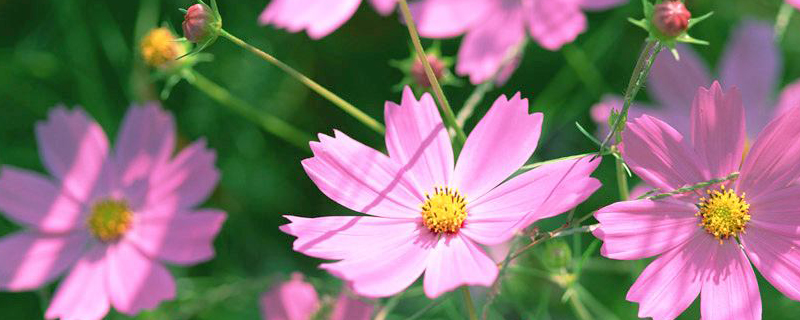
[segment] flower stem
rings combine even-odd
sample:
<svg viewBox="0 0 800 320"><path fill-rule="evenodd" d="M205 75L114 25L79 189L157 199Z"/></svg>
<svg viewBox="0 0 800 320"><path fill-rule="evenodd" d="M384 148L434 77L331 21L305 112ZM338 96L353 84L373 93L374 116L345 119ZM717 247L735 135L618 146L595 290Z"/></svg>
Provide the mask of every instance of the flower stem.
<svg viewBox="0 0 800 320"><path fill-rule="evenodd" d="M347 113L368 127L380 134L385 133L385 128L382 124L359 109L317 83L271 55L247 43L224 30L221 30L221 35L232 42L249 51L279 68L334 104Z"/></svg>
<svg viewBox="0 0 800 320"><path fill-rule="evenodd" d="M266 131L276 136L305 151L309 151L309 147L308 142L314 139L313 137L278 118L272 115L263 112L246 102L232 95L229 91L213 82L195 71L188 69L181 74L186 81L224 106L259 125Z"/></svg>
<svg viewBox="0 0 800 320"><path fill-rule="evenodd" d="M473 303L471 295L468 286L462 286L461 290L462 290L464 301L469 315L469 319L472 320L478 320L478 319L475 307ZM406 0L402 0L400 1L404 1Z"/></svg>
<svg viewBox="0 0 800 320"><path fill-rule="evenodd" d="M454 146L456 150L460 150L466 140L466 135L462 128L458 125L454 114L431 67L426 54L421 44L419 36L408 5L407 0L400 0L400 8L408 29L410 37L417 53L418 57L422 63L426 74L433 90L436 98L444 115L444 119L448 126L455 131L456 135Z"/></svg>
<svg viewBox="0 0 800 320"><path fill-rule="evenodd" d="M623 166L624 166L623 161L621 157L616 157L615 160L616 175L618 187L619 195L621 201L627 201L630 193L628 183L626 172Z"/></svg>
<svg viewBox="0 0 800 320"><path fill-rule="evenodd" d="M785 34L786 29L794 11L792 5L785 1L783 1L776 18L774 29L775 42L779 44L781 43Z"/></svg>
<svg viewBox="0 0 800 320"><path fill-rule="evenodd" d="M569 299L571 305L574 309L579 319L583 320L587 320L592 319L591 315L586 307L580 299L577 292L573 291L573 292Z"/></svg>

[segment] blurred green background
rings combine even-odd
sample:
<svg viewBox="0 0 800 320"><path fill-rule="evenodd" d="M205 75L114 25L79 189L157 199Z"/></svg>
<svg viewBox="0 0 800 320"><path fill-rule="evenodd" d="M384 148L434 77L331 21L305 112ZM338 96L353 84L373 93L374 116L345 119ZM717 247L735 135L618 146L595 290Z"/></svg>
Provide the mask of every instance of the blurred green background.
<svg viewBox="0 0 800 320"><path fill-rule="evenodd" d="M352 214L320 193L303 171L299 162L310 154L262 130L258 126L217 103L183 81L162 104L176 116L181 142L205 138L218 155L217 165L223 175L217 189L204 206L224 209L230 215L216 242L216 259L190 268L172 268L178 282L178 298L142 315L138 319L259 319L258 295L294 271L304 272L323 294L335 295L342 284L316 268L320 261L291 251L291 237L277 230L285 214L309 216ZM167 23L179 27L183 15L176 9L189 7L192 1L0 0L0 163L42 171L33 131L35 123L44 119L53 105L83 106L113 138L126 109L131 104L157 99L164 81L155 81L137 54L139 39L151 28ZM605 94L622 94L646 34L626 21L627 17L641 18L640 1L633 0L627 6L588 15L590 30L559 52L546 51L533 44L527 45L521 65L507 84L489 92L466 128L471 128L498 95L519 93L531 100L533 111L545 112L545 129L534 161L593 151L594 145L574 129L576 120L594 132L587 110ZM400 93L392 89L404 76L388 62L410 56L407 32L396 14L383 18L365 4L343 28L318 41L255 23L267 1L219 1L225 29L291 65L376 118L381 120L384 101L399 101ZM594 319L635 319L638 306L625 300L625 294L647 261L623 262L601 258L592 235L568 236L530 251L510 273L500 296L496 299L491 318L576 319L575 306L564 302L565 287L557 284L566 277L559 270L574 271L585 252L587 257L569 294L576 294ZM244 100L299 127L310 134L331 133L334 127L376 148L384 149L382 138L277 69L222 39L205 51L214 55L214 62L198 64L196 70ZM773 21L781 2L776 0L688 0L689 8L697 14L715 10L715 15L692 31L694 36L712 42L711 47L694 47L711 66L716 65L731 30L744 16ZM41 295L53 292L53 283L42 292L0 293L0 319L36 319L42 317ZM800 77L800 14L795 14L781 46L784 60L781 85ZM800 304L785 297L759 277L765 319L795 319L800 312ZM578 217L617 200L613 163L609 157L595 174L605 186L576 210ZM427 319L456 319L464 316L460 294L444 295L421 317ZM416 288L406 292L388 319L403 319L432 304ZM454 109L461 107L473 88L464 78L463 85L444 88ZM442 52L454 57L461 39L441 41ZM536 224L545 231L555 229L565 221L563 215ZM0 216L0 236L19 228ZM698 300L681 318L699 318ZM584 56L594 67L579 66ZM126 318L112 312L108 319ZM644 89L639 99L647 100Z"/></svg>

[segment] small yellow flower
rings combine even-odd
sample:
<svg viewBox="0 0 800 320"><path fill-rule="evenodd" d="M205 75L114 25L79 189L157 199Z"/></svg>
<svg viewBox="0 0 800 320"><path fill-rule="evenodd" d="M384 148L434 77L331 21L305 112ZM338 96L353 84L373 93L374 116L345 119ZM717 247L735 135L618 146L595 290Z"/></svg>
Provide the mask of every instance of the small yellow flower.
<svg viewBox="0 0 800 320"><path fill-rule="evenodd" d="M171 67L175 60L186 53L186 49L181 43L177 42L175 37L169 29L161 27L153 29L142 39L140 47L143 60L149 65L155 67Z"/></svg>

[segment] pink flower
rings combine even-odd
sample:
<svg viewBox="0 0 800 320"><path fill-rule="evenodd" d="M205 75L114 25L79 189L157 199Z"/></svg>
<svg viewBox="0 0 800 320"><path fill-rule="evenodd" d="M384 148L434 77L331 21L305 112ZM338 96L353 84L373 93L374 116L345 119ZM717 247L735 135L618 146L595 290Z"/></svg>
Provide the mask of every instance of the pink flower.
<svg viewBox="0 0 800 320"><path fill-rule="evenodd" d="M568 210L584 200L601 185L589 176L599 163L586 158L544 165L502 183L525 163L537 146L543 116L539 113L528 115L528 102L518 94L509 100L504 97L499 98L469 136L456 164L448 135L431 96L426 93L418 102L407 86L400 105L389 102L385 104L387 156L337 131L333 137L320 135L320 141L310 144L315 157L302 161L303 167L322 192L341 205L369 216L307 218L287 216L291 223L280 227L285 232L298 237L294 244L294 250L319 258L339 261L320 265L324 269L350 282L356 294L368 297L381 297L396 294L410 285L425 271L424 289L427 296L433 298L462 285L491 285L498 272L496 265L477 244L493 245L505 242L517 231L540 219L553 216Z"/></svg>
<svg viewBox="0 0 800 320"><path fill-rule="evenodd" d="M780 78L781 61L778 49L774 44L772 26L761 22L753 21L746 21L734 31L722 57L719 71L723 88L740 88L744 106L747 111L747 135L751 142L770 120L791 106L793 101L800 101L800 80L788 85L776 103L771 99ZM644 113L657 117L672 125L680 133L686 135L690 132L688 108L691 104L698 87L711 85L711 77L708 69L696 53L688 46L679 45L680 61L676 61L669 51L661 52L654 63L647 88L657 107L653 107L638 103L632 104L628 119L633 119ZM622 101L619 97L608 97L601 103L592 108L592 118L599 124L601 136L608 132L608 116L611 108L621 109Z"/></svg>
<svg viewBox="0 0 800 320"><path fill-rule="evenodd" d="M412 13L418 25L421 36L431 38L447 38L465 34L458 56L456 71L462 75L469 75L472 83L477 84L489 80L501 67L508 54L524 40L527 31L535 41L548 50L557 50L563 45L571 42L586 29L587 22L582 10L600 10L619 5L628 0L423 0L411 4Z"/></svg>
<svg viewBox="0 0 800 320"><path fill-rule="evenodd" d="M40 155L51 178L28 170L5 166L0 173L0 208L8 218L22 225L26 229L4 237L0 244L0 290L25 291L40 287L67 272L46 312L47 319L102 319L112 306L121 313L134 315L143 309L149 309L175 296L175 281L162 263L185 265L207 260L214 256L212 241L226 217L223 211L192 209L207 197L217 183L218 173L213 165L215 156L202 141L190 145L172 159L175 137L173 118L154 104L143 107L130 107L120 130L116 150L112 152L102 128L81 110L68 110L60 106L50 112L49 119L36 127Z"/></svg>
<svg viewBox="0 0 800 320"><path fill-rule="evenodd" d="M788 3L792 5L796 8L800 9L800 0L787 0Z"/></svg>
<svg viewBox="0 0 800 320"><path fill-rule="evenodd" d="M278 28L283 28L290 32L297 32L305 30L311 39L320 39L333 32L346 22L356 11L362 0L272 0L259 17L259 24L264 25L272 25ZM382 15L389 15L394 10L397 0L369 0L373 7Z"/></svg>
<svg viewBox="0 0 800 320"><path fill-rule="evenodd" d="M639 200L619 202L601 209L595 215L601 226L593 234L604 241L601 254L611 259L632 260L658 256L642 273L627 294L627 300L640 303L639 316L657 319L671 319L676 317L700 295L702 319L760 319L762 309L756 278L750 263L754 264L765 278L788 297L800 301L800 205L800 186L793 183L800 174L800 142L796 139L800 134L800 108L792 108L769 123L755 141L748 155L742 159L746 138L744 110L739 92L735 89L724 92L716 81L710 89L700 88L694 100L691 112L691 134L687 140L675 129L659 119L645 115L630 122L623 134L622 154L629 167L648 184L667 191L740 172L738 180L659 200Z"/></svg>
<svg viewBox="0 0 800 320"><path fill-rule="evenodd" d="M304 281L301 273L293 273L291 280L283 283L265 294L261 300L263 316L264 320L309 320L321 310L321 304L317 294L312 285ZM335 320L370 320L375 306L371 304L349 295L343 291L339 295L330 314L322 319Z"/></svg>

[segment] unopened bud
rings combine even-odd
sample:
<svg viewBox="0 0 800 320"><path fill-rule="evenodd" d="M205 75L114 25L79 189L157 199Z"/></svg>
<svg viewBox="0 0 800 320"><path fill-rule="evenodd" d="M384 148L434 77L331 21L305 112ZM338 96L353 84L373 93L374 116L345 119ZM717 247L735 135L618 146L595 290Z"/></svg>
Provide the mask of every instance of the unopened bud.
<svg viewBox="0 0 800 320"><path fill-rule="evenodd" d="M676 0L667 0L656 5L653 17L653 23L660 32L669 37L675 37L687 30L691 18L691 14L685 6L683 2Z"/></svg>
<svg viewBox="0 0 800 320"><path fill-rule="evenodd" d="M217 21L215 14L209 6L201 3L193 5L187 9L182 25L184 36L186 39L193 43L201 43L205 41L210 37L215 37L217 32L215 24Z"/></svg>
<svg viewBox="0 0 800 320"><path fill-rule="evenodd" d="M141 40L140 47L142 57L145 63L153 67L168 67L172 65L178 57L186 53L186 49L183 44L177 42L175 37L169 29L161 27L153 29Z"/></svg>
<svg viewBox="0 0 800 320"><path fill-rule="evenodd" d="M431 83L428 78L423 64L421 60L418 57L414 62L411 68L411 73L413 77L417 84L424 88L431 88ZM441 80L444 75L445 65L437 56L432 54L428 54L427 58L433 72L437 80Z"/></svg>

